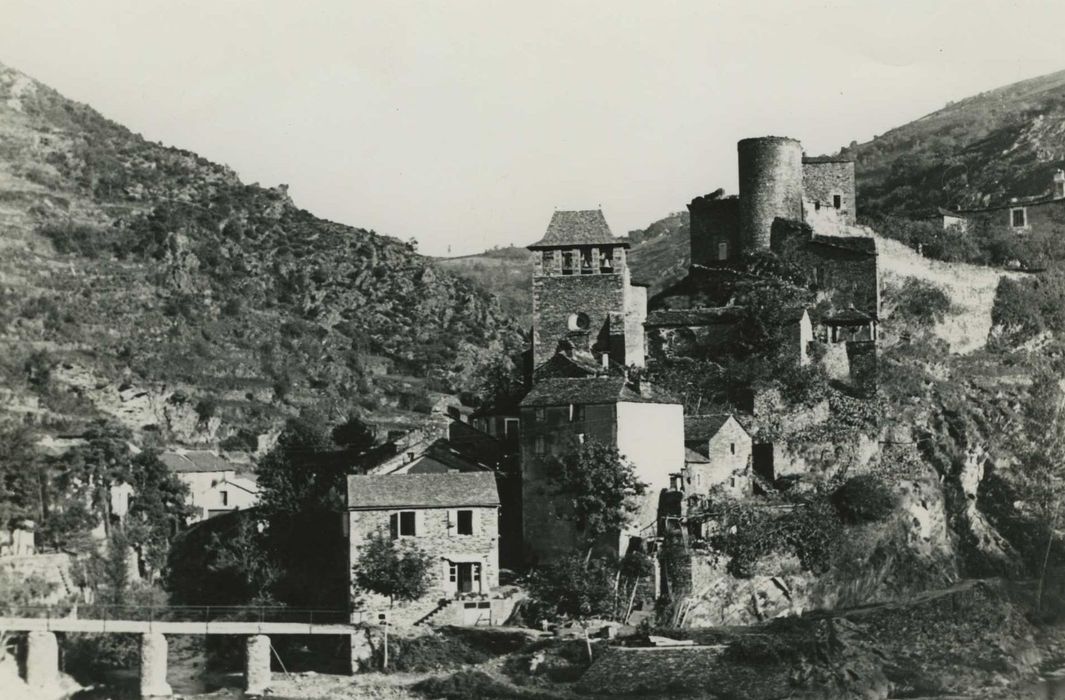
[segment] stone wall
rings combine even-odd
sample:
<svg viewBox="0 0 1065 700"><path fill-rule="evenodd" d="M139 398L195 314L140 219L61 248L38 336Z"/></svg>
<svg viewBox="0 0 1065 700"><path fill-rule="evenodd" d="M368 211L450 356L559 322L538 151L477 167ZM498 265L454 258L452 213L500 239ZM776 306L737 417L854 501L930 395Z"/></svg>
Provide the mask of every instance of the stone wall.
<svg viewBox="0 0 1065 700"><path fill-rule="evenodd" d="M738 198L718 199L709 199L705 197L697 197L688 204L690 215L690 228L691 264L711 266L721 261L721 244L725 244L726 259L733 257L742 249L739 218L740 204Z"/></svg>
<svg viewBox="0 0 1065 700"><path fill-rule="evenodd" d="M880 303L880 290L878 256L875 252L875 238L870 246L871 250L858 249L853 243L853 237L815 236L809 226L800 222L778 219L773 226L773 249L779 255L802 269L809 284L819 292L830 298L834 306L841 309L850 306L874 315L879 315Z"/></svg>
<svg viewBox="0 0 1065 700"><path fill-rule="evenodd" d="M587 343L589 350L609 350L608 322L610 313L624 314L626 306L627 273L557 276L533 276L533 342L534 366L538 366L554 355L561 340L567 339L578 344ZM588 332L575 332L570 323L571 316L582 313L588 316Z"/></svg>
<svg viewBox="0 0 1065 700"><path fill-rule="evenodd" d="M583 414L579 420L570 420L569 406L551 406L543 409L543 421L537 420L537 409L525 407L521 409L520 445L522 480L522 523L524 547L530 554L545 559L572 551L577 544L577 535L573 523L564 518L568 513L566 499L555 495L545 472L545 464L552 456L566 453L578 444L578 434L612 446L617 444L617 417L615 403L583 406ZM544 454L536 454L537 437L543 440Z"/></svg>
<svg viewBox="0 0 1065 700"><path fill-rule="evenodd" d="M413 543L433 557L433 564L430 568L431 582L429 591L417 607L420 611L426 602L433 604L439 599L454 596L457 585L449 580L449 562L481 563L482 592L487 592L499 586L499 562L498 509L494 507L460 508L474 511L474 535L458 535L449 524L455 523L455 509L441 508L426 508L417 510L416 536L399 538L403 542ZM349 540L349 564L353 566L358 560L361 548L373 532L381 532L388 536L390 516L398 510L348 511ZM365 596L366 607L372 610L389 608L387 598L370 594Z"/></svg>
<svg viewBox="0 0 1065 700"><path fill-rule="evenodd" d="M740 225L744 249L769 249L773 221L777 218L801 220L803 179L802 166L802 146L797 140L781 137L761 137L741 140L738 144L739 169Z"/></svg>
<svg viewBox="0 0 1065 700"><path fill-rule="evenodd" d="M804 217L812 226L820 211L831 210L847 225L854 225L856 218L856 204L854 162L845 160L813 159L803 159ZM836 208L834 204L834 196L840 196L840 207ZM815 225L815 231L820 230Z"/></svg>

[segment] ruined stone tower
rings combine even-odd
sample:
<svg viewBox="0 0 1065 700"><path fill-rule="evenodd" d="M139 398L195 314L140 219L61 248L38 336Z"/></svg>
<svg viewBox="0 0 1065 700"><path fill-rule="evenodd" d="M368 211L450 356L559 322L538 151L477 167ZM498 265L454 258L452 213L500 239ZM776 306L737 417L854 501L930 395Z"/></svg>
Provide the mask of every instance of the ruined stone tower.
<svg viewBox="0 0 1065 700"><path fill-rule="evenodd" d="M601 210L555 211L544 237L528 247L534 254L533 285L533 364L537 367L554 356L559 349L591 356L601 363L604 356L617 365L644 365L643 322L646 317L646 288L631 282L626 257L629 241L613 236Z"/></svg>
<svg viewBox="0 0 1065 700"><path fill-rule="evenodd" d="M743 247L748 250L768 249L770 245L770 231L775 217L802 221L803 169L803 155L801 143L793 138L770 136L744 139L738 142L739 176L739 213L740 237Z"/></svg>

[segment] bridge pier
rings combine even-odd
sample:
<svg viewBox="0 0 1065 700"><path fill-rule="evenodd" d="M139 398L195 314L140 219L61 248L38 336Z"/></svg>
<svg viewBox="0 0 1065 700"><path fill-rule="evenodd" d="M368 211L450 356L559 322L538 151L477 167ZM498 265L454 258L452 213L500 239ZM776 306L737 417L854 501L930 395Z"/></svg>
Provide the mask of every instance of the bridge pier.
<svg viewBox="0 0 1065 700"><path fill-rule="evenodd" d="M26 663L25 667L26 683L33 688L47 691L57 688L59 684L59 660L57 639L55 633L44 631L35 631L27 633Z"/></svg>
<svg viewBox="0 0 1065 700"><path fill-rule="evenodd" d="M272 682L271 667L271 645L269 636L259 634L247 637L245 679L245 692L249 695L263 695Z"/></svg>
<svg viewBox="0 0 1065 700"><path fill-rule="evenodd" d="M142 697L168 697L172 695L172 690L166 680L167 672L167 661L168 643L164 634L151 632L142 634L140 652L140 690Z"/></svg>

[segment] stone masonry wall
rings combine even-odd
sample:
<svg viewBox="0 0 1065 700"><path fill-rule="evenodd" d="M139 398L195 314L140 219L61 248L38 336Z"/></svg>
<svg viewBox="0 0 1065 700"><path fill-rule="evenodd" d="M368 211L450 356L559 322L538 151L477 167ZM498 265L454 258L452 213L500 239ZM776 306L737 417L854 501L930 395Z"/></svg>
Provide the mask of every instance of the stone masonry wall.
<svg viewBox="0 0 1065 700"><path fill-rule="evenodd" d="M482 592L487 592L499 586L499 560L498 509L494 507L462 508L474 511L474 535L458 535L449 530L448 523L449 509L452 513L458 509L430 508L418 510L416 536L399 538L404 542L411 542L430 554L434 560L430 572L432 578L429 591L423 600L432 603L444 597L451 597L456 592L455 584L449 582L449 561L464 562L480 562L482 566ZM387 536L389 532L389 517L398 510L349 511L349 564L353 566L357 561L362 547L371 533L382 532ZM372 610L389 608L387 598L370 594L364 596L368 608Z"/></svg>
<svg viewBox="0 0 1065 700"><path fill-rule="evenodd" d="M559 341L568 337L571 332L569 321L572 314L586 313L590 320L589 329L590 349L609 350L603 343L609 340L606 333L610 313L624 314L626 308L625 289L627 285L627 275L619 273L559 276L533 276L533 332L534 366L538 366L555 355Z"/></svg>
<svg viewBox="0 0 1065 700"><path fill-rule="evenodd" d="M572 523L563 517L567 510L565 499L553 494L545 472L545 462L553 456L563 454L577 445L577 435L584 434L587 439L594 439L608 445L616 445L616 406L611 404L584 405L582 420L569 421L569 406L545 407L543 421L536 420L536 408L522 408L520 433L522 469L522 510L524 547L530 553L543 559L572 551L577 542L577 534ZM536 454L537 437L543 438L545 453L541 455Z"/></svg>
<svg viewBox="0 0 1065 700"><path fill-rule="evenodd" d="M739 200L735 198L711 200L701 196L688 204L690 215L691 264L711 266L719 261L719 245L724 242L728 257L732 257L741 250L739 214Z"/></svg>
<svg viewBox="0 0 1065 700"><path fill-rule="evenodd" d="M838 211L840 217L846 224L854 225L856 217L856 206L854 162L850 161L816 162L803 161L804 212L807 218L816 213L817 205L822 209L835 209L833 197L838 194L841 198L841 206Z"/></svg>

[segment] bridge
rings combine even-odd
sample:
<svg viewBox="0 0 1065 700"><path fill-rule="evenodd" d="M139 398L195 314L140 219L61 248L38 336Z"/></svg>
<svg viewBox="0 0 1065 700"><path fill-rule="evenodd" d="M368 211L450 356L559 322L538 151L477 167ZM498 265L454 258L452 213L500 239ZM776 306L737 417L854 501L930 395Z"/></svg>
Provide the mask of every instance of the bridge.
<svg viewBox="0 0 1065 700"><path fill-rule="evenodd" d="M55 633L108 633L141 635L140 656L140 690L143 697L169 697L172 692L166 680L168 645L166 635L234 635L247 637L245 692L261 696L271 684L271 635L334 635L351 637L353 666L358 651L363 653L359 660L366 658L365 621L360 613L336 610L295 609L282 607L224 606L91 606L0 606L0 632L26 633L25 675L27 684L47 691L58 685L59 641Z"/></svg>

